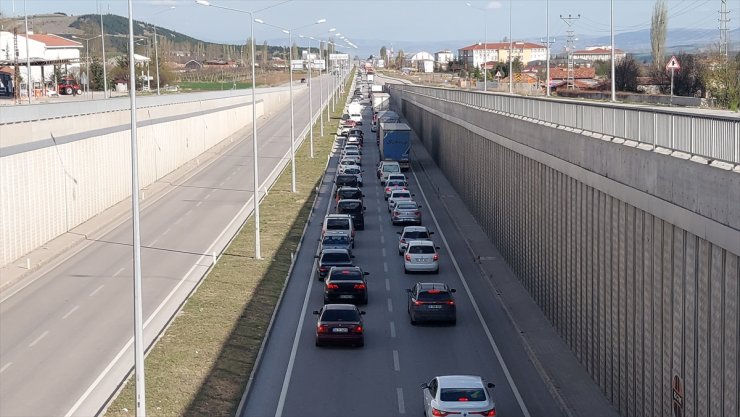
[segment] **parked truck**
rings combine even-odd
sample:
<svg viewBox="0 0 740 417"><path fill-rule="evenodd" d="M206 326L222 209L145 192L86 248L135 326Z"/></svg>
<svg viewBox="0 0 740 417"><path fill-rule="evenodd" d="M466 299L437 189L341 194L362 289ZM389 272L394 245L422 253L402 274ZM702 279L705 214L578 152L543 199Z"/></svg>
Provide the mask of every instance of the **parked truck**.
<svg viewBox="0 0 740 417"><path fill-rule="evenodd" d="M380 127L379 132L380 138L379 142L380 150L380 160L390 160L398 162L402 171L407 171L410 167L410 162L411 130L409 126L404 123L388 123L380 122Z"/></svg>

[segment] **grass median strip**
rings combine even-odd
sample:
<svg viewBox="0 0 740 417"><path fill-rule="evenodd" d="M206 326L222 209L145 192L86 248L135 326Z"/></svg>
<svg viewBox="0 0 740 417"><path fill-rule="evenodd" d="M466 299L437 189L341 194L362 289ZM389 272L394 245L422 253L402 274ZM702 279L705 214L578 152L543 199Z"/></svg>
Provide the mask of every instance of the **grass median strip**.
<svg viewBox="0 0 740 417"><path fill-rule="evenodd" d="M329 124L325 126L326 135L319 136L318 127L314 126L315 159L310 158L308 140L296 151L297 193L290 192L290 165L280 176L260 206L262 260L254 260L254 221L251 217L208 275L187 302L146 358L146 378L147 412L149 416L234 416L288 272L291 256L298 245L315 196L315 189L324 171L326 159L334 143L334 136L344 103L342 96ZM117 397L112 401L105 415L114 417L134 415L135 385L130 377ZM345 91L349 91L352 79L350 75Z"/></svg>

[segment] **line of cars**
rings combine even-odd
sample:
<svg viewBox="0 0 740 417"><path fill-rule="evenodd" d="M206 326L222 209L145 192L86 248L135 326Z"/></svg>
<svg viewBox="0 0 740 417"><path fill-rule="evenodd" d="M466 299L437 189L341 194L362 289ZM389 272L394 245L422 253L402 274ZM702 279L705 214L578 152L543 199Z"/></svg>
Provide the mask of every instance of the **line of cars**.
<svg viewBox="0 0 740 417"><path fill-rule="evenodd" d="M365 346L363 312L356 306L368 304L367 272L355 264L353 252L357 230L364 230L364 207L362 156L363 132L348 118L347 129L340 127L338 134L345 139L335 178L335 213L326 215L323 223L316 272L323 283L324 307L312 312L318 316L315 337L316 346L338 343ZM433 232L422 225L421 206L415 201L399 164L394 161L382 161L378 164L376 175L381 184L392 224L404 226L398 233L398 253L403 259L404 273L419 272L439 273L439 249L432 240ZM425 416L496 416L496 408L489 390L494 384L484 382L481 377L468 375L436 376L422 386ZM418 282L408 289L408 314L412 326L424 321L440 321L456 325L455 289L441 282Z"/></svg>

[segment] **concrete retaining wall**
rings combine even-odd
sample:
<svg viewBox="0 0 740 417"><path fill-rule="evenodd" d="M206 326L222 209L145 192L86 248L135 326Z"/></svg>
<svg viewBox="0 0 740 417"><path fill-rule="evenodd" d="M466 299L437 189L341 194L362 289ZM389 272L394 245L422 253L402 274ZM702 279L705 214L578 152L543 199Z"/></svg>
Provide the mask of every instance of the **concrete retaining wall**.
<svg viewBox="0 0 740 417"><path fill-rule="evenodd" d="M394 99L426 147L539 306L610 401L625 416L673 416L673 379L680 380L684 416L740 416L739 405L740 265L740 174L711 167L522 119L511 118L457 104L397 91Z"/></svg>
<svg viewBox="0 0 740 417"><path fill-rule="evenodd" d="M130 116L128 110L116 110L94 113L95 102L87 102L90 110L79 115L69 115L62 118L0 124L0 252L0 268L130 196ZM137 110L140 187L145 187L195 158L242 128L251 124L251 94L191 101L174 100L170 103L141 107ZM288 91L284 89L271 89L258 95L257 117L288 104Z"/></svg>

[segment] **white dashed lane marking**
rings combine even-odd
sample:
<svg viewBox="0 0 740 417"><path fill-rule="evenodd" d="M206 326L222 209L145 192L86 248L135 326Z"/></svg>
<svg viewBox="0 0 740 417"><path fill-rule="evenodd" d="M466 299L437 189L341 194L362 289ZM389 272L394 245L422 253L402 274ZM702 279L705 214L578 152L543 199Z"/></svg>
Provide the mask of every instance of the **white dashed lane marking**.
<svg viewBox="0 0 740 417"><path fill-rule="evenodd" d="M403 395L403 389L399 387L400 388L396 388L397 393L397 397L399 414L405 414L405 407Z"/></svg>
<svg viewBox="0 0 740 417"><path fill-rule="evenodd" d="M393 354L394 370L396 371L400 371L400 364L399 355L397 350L393 350Z"/></svg>
<svg viewBox="0 0 740 417"><path fill-rule="evenodd" d="M0 368L0 374L1 374L10 367L13 363L14 362L9 362Z"/></svg>
<svg viewBox="0 0 740 417"><path fill-rule="evenodd" d="M32 347L34 346L40 341L49 333L48 331L44 331L41 335L28 345L30 346L28 347Z"/></svg>
<svg viewBox="0 0 740 417"><path fill-rule="evenodd" d="M394 321L391 321L390 324L390 333L392 338L396 338L396 330Z"/></svg>
<svg viewBox="0 0 740 417"><path fill-rule="evenodd" d="M393 308L392 301L389 297L387 301L388 307L388 311L391 312L393 311Z"/></svg>
<svg viewBox="0 0 740 417"><path fill-rule="evenodd" d="M79 305L77 305L74 307L67 313L62 317L62 321L63 320L67 318L72 314L78 309L79 309Z"/></svg>
<svg viewBox="0 0 740 417"><path fill-rule="evenodd" d="M98 293L104 286L105 285L101 285L95 289L95 290L88 295L91 297L92 297Z"/></svg>

